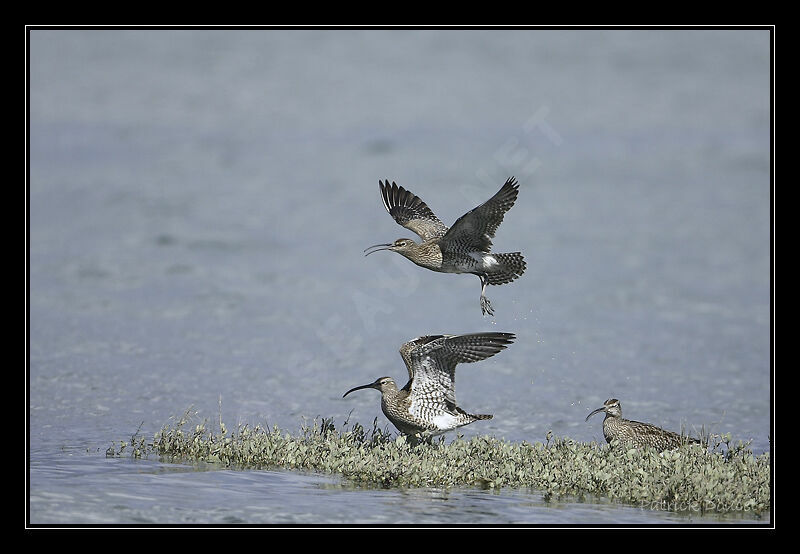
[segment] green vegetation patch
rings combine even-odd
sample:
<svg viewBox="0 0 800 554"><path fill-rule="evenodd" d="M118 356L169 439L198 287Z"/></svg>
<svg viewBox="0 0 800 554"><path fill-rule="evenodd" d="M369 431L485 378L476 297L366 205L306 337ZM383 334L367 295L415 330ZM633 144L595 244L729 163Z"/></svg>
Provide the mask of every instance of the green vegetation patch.
<svg viewBox="0 0 800 554"><path fill-rule="evenodd" d="M483 435L466 440L459 436L446 444L444 436L429 442L380 430L375 419L371 431L356 423L336 430L330 419L316 419L309 425L303 425L297 437L275 427L271 429L242 425L233 433L220 420L213 430L205 422L192 426L187 413L172 426L164 426L150 442L136 434L129 441L111 445L105 455L146 457L152 454L169 461L207 462L235 468L292 469L339 475L361 487L458 487L462 486L531 488L543 493L545 500L563 497L605 497L616 501L659 510L707 512L747 512L758 514L770 511L770 453L755 456L742 441L732 446L730 435L709 436L702 445L690 444L662 453L648 447L632 448L623 444L582 443L548 434L545 443L512 443Z"/></svg>

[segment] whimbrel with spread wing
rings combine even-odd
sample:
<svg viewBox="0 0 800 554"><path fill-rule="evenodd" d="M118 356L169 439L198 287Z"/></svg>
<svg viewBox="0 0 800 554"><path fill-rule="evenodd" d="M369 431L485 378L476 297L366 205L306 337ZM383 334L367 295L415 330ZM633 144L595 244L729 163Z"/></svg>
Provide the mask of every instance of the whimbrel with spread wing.
<svg viewBox="0 0 800 554"><path fill-rule="evenodd" d="M399 390L392 377L380 377L372 383L353 388L346 392L343 397L354 391L367 388L373 388L381 392L381 408L388 419L403 433L413 435L434 436L479 420L489 419L493 416L469 414L457 406L455 395L455 369L457 364L475 362L488 358L506 348L515 338L515 334L488 332L462 335L435 335L419 337L404 344L399 350L408 370L409 380L403 388Z"/></svg>
<svg viewBox="0 0 800 554"><path fill-rule="evenodd" d="M377 244L366 249L367 255L380 250L390 250L401 254L419 266L438 272L451 273L472 273L480 278L482 288L480 302L482 313L492 315L494 311L485 293L486 285L500 285L511 282L523 274L526 264L521 252L490 254L493 237L505 214L513 205L517 197L519 185L512 176L492 198L462 216L449 229L419 197L395 183L379 181L380 190L385 208L398 224L414 232L423 240L419 243L407 238L400 238L389 244Z"/></svg>

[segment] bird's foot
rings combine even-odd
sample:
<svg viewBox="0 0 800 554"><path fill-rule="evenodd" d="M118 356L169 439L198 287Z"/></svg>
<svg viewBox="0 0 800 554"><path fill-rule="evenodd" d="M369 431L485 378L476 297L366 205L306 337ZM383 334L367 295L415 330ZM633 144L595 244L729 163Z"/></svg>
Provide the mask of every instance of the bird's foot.
<svg viewBox="0 0 800 554"><path fill-rule="evenodd" d="M482 315L487 315L494 316L494 310L491 305L491 303L487 297L482 294L480 298L480 303L482 311Z"/></svg>

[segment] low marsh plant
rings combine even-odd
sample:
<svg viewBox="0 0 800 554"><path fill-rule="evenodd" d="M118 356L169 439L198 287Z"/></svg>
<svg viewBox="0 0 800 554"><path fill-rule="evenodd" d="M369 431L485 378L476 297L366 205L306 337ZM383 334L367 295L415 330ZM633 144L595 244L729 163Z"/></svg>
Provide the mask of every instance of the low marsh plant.
<svg viewBox="0 0 800 554"><path fill-rule="evenodd" d="M546 500L564 497L602 497L647 508L662 507L676 511L748 511L759 515L771 509L771 468L769 452L755 457L745 442L732 443L730 435L705 435L702 444L689 444L662 453L648 447L638 448L623 444L583 443L546 433L545 442L513 443L483 435L466 440L460 435L446 443L444 435L427 441L398 434L378 426L377 417L369 428L346 420L338 430L332 419L318 417L302 423L299 434L293 435L280 429L242 424L230 432L221 419L210 426L207 419L195 424L196 414L188 411L171 425L166 425L148 442L137 431L129 440L110 445L106 456L158 457L167 461L205 462L238 469L289 469L339 475L359 487L435 487L528 488L541 492Z"/></svg>

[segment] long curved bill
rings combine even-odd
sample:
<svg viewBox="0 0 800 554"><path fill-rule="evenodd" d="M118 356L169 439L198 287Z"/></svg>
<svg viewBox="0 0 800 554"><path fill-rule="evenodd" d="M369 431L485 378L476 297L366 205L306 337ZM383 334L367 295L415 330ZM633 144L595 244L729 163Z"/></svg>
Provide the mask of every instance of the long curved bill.
<svg viewBox="0 0 800 554"><path fill-rule="evenodd" d="M364 252L366 252L365 256L366 256L370 254L381 250L385 250L389 249L392 245L393 244L376 244L365 249ZM366 251L371 250L368 252Z"/></svg>
<svg viewBox="0 0 800 554"><path fill-rule="evenodd" d="M352 392L363 389L368 388L374 388L374 383L370 383L370 384L363 385L355 387L347 391L343 396L343 398L345 397Z"/></svg>
<svg viewBox="0 0 800 554"><path fill-rule="evenodd" d="M586 418L585 421L588 421L589 418L595 414L600 412L604 412L605 411L605 407L604 407L593 410Z"/></svg>

